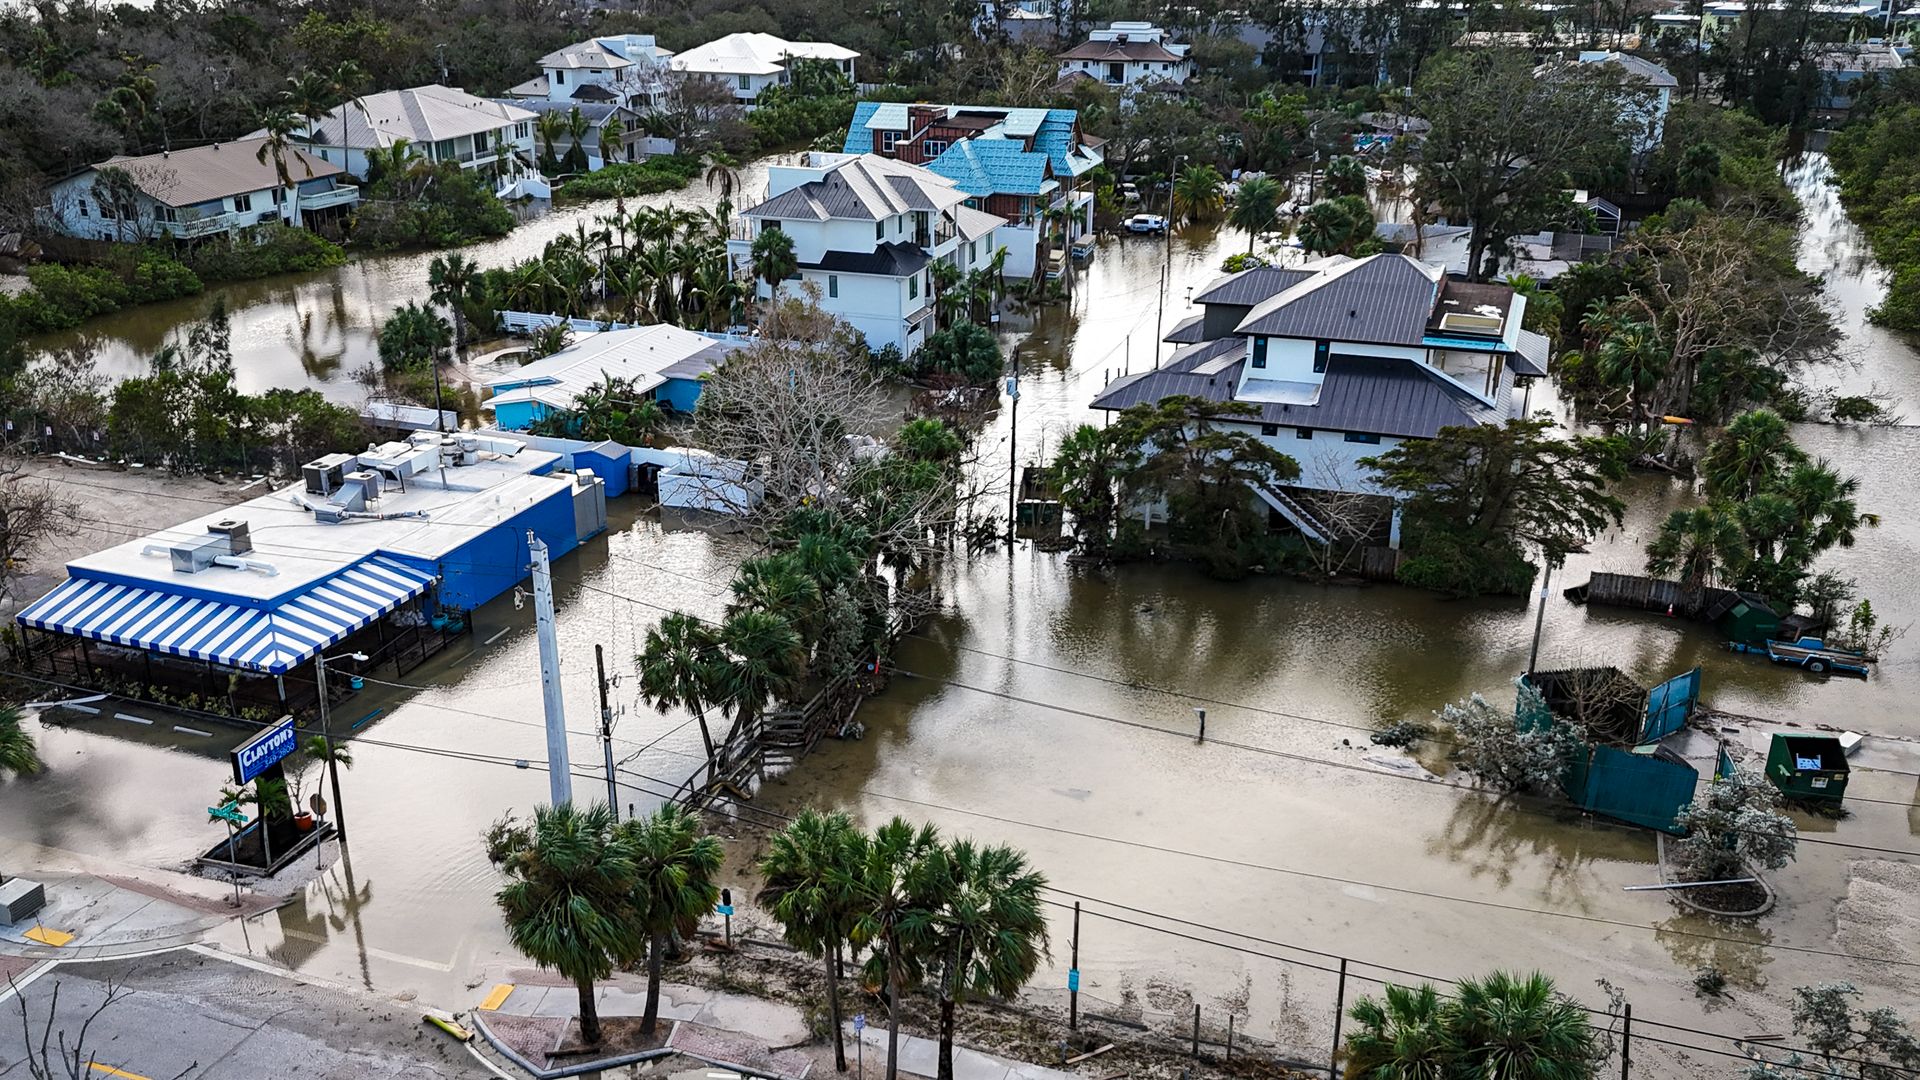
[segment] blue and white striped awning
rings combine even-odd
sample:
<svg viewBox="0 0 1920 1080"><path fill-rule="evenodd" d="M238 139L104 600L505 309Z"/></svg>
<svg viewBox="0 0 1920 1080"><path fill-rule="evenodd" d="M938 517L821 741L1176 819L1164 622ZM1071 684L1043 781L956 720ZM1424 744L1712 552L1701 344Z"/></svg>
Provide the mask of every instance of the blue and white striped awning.
<svg viewBox="0 0 1920 1080"><path fill-rule="evenodd" d="M160 589L87 579L70 579L17 614L19 623L38 629L274 674L283 673L426 590L435 581L431 575L377 555L354 565L275 608L264 609L188 596Z"/></svg>

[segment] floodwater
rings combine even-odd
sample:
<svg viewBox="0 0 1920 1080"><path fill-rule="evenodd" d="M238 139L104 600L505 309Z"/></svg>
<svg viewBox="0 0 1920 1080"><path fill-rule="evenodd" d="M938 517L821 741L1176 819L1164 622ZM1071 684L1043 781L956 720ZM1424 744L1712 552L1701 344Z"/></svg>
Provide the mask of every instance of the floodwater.
<svg viewBox="0 0 1920 1080"><path fill-rule="evenodd" d="M1650 1020L1737 1034L1782 1030L1792 986L1848 978L1875 1003L1916 1011L1912 968L1836 957L1835 952L1920 963L1920 943L1894 936L1877 945L1864 860L1920 850L1920 796L1913 774L1856 773L1846 822L1801 821L1812 843L1775 880L1781 907L1754 926L1684 916L1659 894L1622 890L1659 879L1649 835L1457 791L1366 742L1366 731L1479 691L1500 700L1526 664L1535 614L1524 600L1450 601L1395 587L1325 587L1280 580L1216 583L1183 566L1139 565L1093 574L1024 544L953 566L943 584L948 610L903 644L895 683L860 709L865 739L825 745L756 800L773 813L827 805L873 824L895 814L1025 849L1058 889L1087 899L1079 952L1084 1008L1189 1022L1196 1002L1211 1029L1233 1011L1239 1030L1319 1061L1330 1038L1339 956L1352 958L1349 998L1394 969L1449 978L1504 967L1543 970L1592 1005L1602 978L1626 989L1639 1033ZM477 614L474 638L406 678L426 691L371 686L340 718L362 734L345 785L352 854L283 910L221 932L221 942L319 974L456 1007L519 967L490 900L498 881L479 851L486 824L548 797L532 614L503 597ZM623 802L644 810L691 771L700 739L684 714L658 715L636 700L629 663L647 626L667 607L717 614L736 543L638 514L618 506L610 533L556 564L574 783L581 798L601 791L591 644L608 651ZM177 864L216 838L203 810L222 780L221 747L98 718L44 734L49 776L0 786L0 864L57 867L89 857L156 866ZM1709 702L1730 711L1920 737L1909 708L1920 682L1914 642L1902 643L1869 681L1819 681L1726 654L1707 633L1651 615L1573 607L1557 591L1595 569L1637 570L1640 546L1667 511L1688 499L1683 485L1651 477L1632 483L1628 521L1556 577L1543 630L1542 666L1611 662L1646 682L1701 664ZM1190 312L1185 299L1245 238L1194 231L1173 240L1111 240L1079 278L1071 304L1040 315L1025 350L1017 435L1004 408L979 437L985 470L1038 458L1077 423L1107 373L1151 363L1156 331ZM1863 478L1862 503L1887 519L1832 559L1896 625L1920 619L1914 576L1920 527L1907 510L1920 453L1917 430L1804 427L1801 444ZM1920 388L1920 353L1861 322L1883 285L1822 183L1818 159L1792 174L1810 209L1803 258L1827 277L1859 355L1859 368L1831 374L1847 387ZM420 288L418 267L350 270L354 312L398 302L388 288ZM1731 1075L1738 1061L1636 1043L1635 1062L1665 1075ZM1735 997L1709 1012L1692 994L1692 971L1709 962L1727 972ZM1065 986L1071 915L1054 908L1052 958L1038 984ZM235 312L262 335L287 322L283 301ZM752 839L723 824L737 868L753 856ZM1208 743L1194 741L1195 707L1206 707Z"/></svg>

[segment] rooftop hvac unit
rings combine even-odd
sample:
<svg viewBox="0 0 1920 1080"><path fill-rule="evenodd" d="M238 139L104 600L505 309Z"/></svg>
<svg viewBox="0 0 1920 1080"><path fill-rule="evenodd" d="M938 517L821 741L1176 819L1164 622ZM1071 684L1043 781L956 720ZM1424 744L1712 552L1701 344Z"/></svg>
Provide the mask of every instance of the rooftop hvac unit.
<svg viewBox="0 0 1920 1080"><path fill-rule="evenodd" d="M381 477L375 472L363 469L345 475L344 481L347 486L359 488L363 502L377 501L381 494Z"/></svg>
<svg viewBox="0 0 1920 1080"><path fill-rule="evenodd" d="M214 565L216 558L228 554L228 542L226 537L212 534L195 540L169 546L169 553L172 569L177 572L198 573Z"/></svg>
<svg viewBox="0 0 1920 1080"><path fill-rule="evenodd" d="M328 454L308 463L302 467L307 493L318 495L329 495L340 487L346 466L355 462L353 456L345 454Z"/></svg>
<svg viewBox="0 0 1920 1080"><path fill-rule="evenodd" d="M248 523L240 519L224 519L208 525L208 533L225 537L228 543L228 553L235 555L243 555L253 550Z"/></svg>

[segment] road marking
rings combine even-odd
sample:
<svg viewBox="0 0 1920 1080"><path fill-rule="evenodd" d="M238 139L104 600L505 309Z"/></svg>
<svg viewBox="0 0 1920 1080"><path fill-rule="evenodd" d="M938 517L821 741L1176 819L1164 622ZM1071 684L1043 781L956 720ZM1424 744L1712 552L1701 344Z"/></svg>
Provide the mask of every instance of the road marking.
<svg viewBox="0 0 1920 1080"><path fill-rule="evenodd" d="M116 712L115 717L122 720L143 725L153 725L152 720L128 714Z"/></svg>
<svg viewBox="0 0 1920 1080"><path fill-rule="evenodd" d="M27 938L50 946L59 947L65 946L73 941L75 936L70 933L40 926L36 926L22 934Z"/></svg>
<svg viewBox="0 0 1920 1080"><path fill-rule="evenodd" d="M98 1063L90 1062L89 1068L108 1075L126 1080L151 1080L151 1078Z"/></svg>
<svg viewBox="0 0 1920 1080"><path fill-rule="evenodd" d="M101 710L92 706L76 704L56 704L54 707L67 709L97 715Z"/></svg>
<svg viewBox="0 0 1920 1080"><path fill-rule="evenodd" d="M363 950L367 956L401 964L444 973L453 971L452 962L443 963L389 951L366 945ZM320 944L328 943L331 939L325 936L296 930L282 930L284 937Z"/></svg>
<svg viewBox="0 0 1920 1080"><path fill-rule="evenodd" d="M512 627L506 627L497 632L483 643L489 646L493 644L511 631Z"/></svg>
<svg viewBox="0 0 1920 1080"><path fill-rule="evenodd" d="M211 732L179 725L173 725L174 731L198 736L212 738Z"/></svg>
<svg viewBox="0 0 1920 1080"><path fill-rule="evenodd" d="M508 999L514 988L514 984L503 984L495 985L485 999L476 1007L480 1010L487 1011L496 1011Z"/></svg>

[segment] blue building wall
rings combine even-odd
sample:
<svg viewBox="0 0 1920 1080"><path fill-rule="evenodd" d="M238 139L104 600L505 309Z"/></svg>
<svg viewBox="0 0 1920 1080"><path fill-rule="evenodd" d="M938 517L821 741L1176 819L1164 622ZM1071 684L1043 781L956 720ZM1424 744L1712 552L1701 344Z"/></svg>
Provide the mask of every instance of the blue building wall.
<svg viewBox="0 0 1920 1080"><path fill-rule="evenodd" d="M481 532L452 551L436 564L415 558L400 560L441 576L438 596L441 606L471 610L503 593L527 577L528 555L525 532L530 528L548 544L550 557L555 559L577 547L571 489L559 489L506 523Z"/></svg>
<svg viewBox="0 0 1920 1080"><path fill-rule="evenodd" d="M496 423L501 430L516 431L524 431L545 416L548 410L546 406L538 402L521 401L500 404L495 407L494 412Z"/></svg>
<svg viewBox="0 0 1920 1080"><path fill-rule="evenodd" d="M605 482L605 496L610 499L626 493L631 452L617 443L602 443L589 450L576 451L571 455L574 469L591 469L595 475Z"/></svg>
<svg viewBox="0 0 1920 1080"><path fill-rule="evenodd" d="M701 391L701 382L697 379L672 378L667 380L654 391L654 398L676 411L686 413L693 412Z"/></svg>

